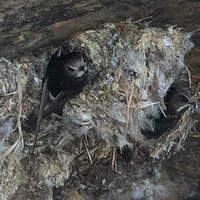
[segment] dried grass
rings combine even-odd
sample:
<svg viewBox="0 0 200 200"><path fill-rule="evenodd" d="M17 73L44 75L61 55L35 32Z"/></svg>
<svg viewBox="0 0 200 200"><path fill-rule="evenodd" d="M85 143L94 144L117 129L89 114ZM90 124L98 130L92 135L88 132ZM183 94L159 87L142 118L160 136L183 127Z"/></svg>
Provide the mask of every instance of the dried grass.
<svg viewBox="0 0 200 200"><path fill-rule="evenodd" d="M186 139L191 129L194 125L195 123L191 116L191 113L193 108L190 107L182 116L180 120L178 122L175 128L169 132L168 132L159 138L160 139L155 140L150 151L150 156L153 158L158 158L156 159L171 157L169 156L177 152L183 148L185 139ZM173 146L173 151L172 149Z"/></svg>
<svg viewBox="0 0 200 200"><path fill-rule="evenodd" d="M21 123L22 107L22 87L20 75L18 75L18 99L19 111L17 123L18 131L19 136L16 142L11 146L9 148L3 155L3 156L7 156L12 152L16 153L23 149L24 147L24 143L22 130Z"/></svg>

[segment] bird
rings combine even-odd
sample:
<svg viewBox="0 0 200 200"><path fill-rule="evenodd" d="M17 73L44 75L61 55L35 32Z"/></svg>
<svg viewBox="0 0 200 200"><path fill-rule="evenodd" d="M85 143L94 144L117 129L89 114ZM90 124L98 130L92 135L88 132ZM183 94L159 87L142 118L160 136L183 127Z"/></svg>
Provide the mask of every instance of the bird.
<svg viewBox="0 0 200 200"><path fill-rule="evenodd" d="M47 86L51 94L55 97L61 92L67 90L73 93L78 93L82 90L82 86L83 85L79 84L85 82L85 75L87 71L87 67L82 55L79 53L73 52L66 55L62 55L62 53L58 58L57 51L51 58L51 59L47 67L46 75L45 79L48 79L47 84Z"/></svg>
<svg viewBox="0 0 200 200"><path fill-rule="evenodd" d="M154 126L153 131L147 130L142 130L142 134L147 138L156 138L160 136L173 128L174 128L184 112L185 111L191 106L195 106L197 102L192 101L192 99L189 87L187 86L182 82L176 82L171 85L165 97L166 110L165 111L165 117L161 112L159 118L153 120L154 124Z"/></svg>
<svg viewBox="0 0 200 200"><path fill-rule="evenodd" d="M49 93L50 100L53 100L51 104L46 109L43 116L47 116L53 112L59 115L62 115L62 111L65 104L68 101L81 92L83 88L88 82L87 66L81 54L76 52L73 52L66 55L62 55L62 53L58 58L58 53L56 52L52 57L48 65L44 82L44 86L46 86ZM46 94L46 92L43 93Z"/></svg>
<svg viewBox="0 0 200 200"><path fill-rule="evenodd" d="M165 102L166 106L168 115L175 116L180 116L185 110L191 106L195 106L195 102L193 101L192 100L191 94L189 88L183 84L185 83L179 82L172 85L167 93L165 100L166 104Z"/></svg>
<svg viewBox="0 0 200 200"><path fill-rule="evenodd" d="M42 89L42 93L40 103L39 113L38 114L35 135L35 139L31 155L35 152L34 151L41 123L43 118L53 113L60 115L62 116L63 108L68 101L72 99L81 92L88 82L87 67L84 57L81 53L77 52L73 52L66 54L62 53L62 50L57 50L52 56L47 66L45 75L43 79Z"/></svg>

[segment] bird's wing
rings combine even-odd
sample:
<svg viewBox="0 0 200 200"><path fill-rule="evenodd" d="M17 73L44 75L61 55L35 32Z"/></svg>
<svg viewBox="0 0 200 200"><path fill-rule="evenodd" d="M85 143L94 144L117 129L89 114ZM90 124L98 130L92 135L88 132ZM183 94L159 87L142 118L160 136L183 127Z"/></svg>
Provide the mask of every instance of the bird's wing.
<svg viewBox="0 0 200 200"><path fill-rule="evenodd" d="M60 92L57 96L55 100L51 103L45 111L44 113L44 117L45 117L53 113L57 114L62 116L63 112L63 109L66 103L74 97L74 94L70 94L70 92L68 91L64 92Z"/></svg>
<svg viewBox="0 0 200 200"><path fill-rule="evenodd" d="M35 147L39 131L42 119L43 119L44 115L44 113L47 102L49 94L49 91L47 86L48 80L48 78L45 78L43 83L42 94L40 102L39 114L38 115L36 127L36 134L34 143L32 151L31 155L32 154L33 154Z"/></svg>

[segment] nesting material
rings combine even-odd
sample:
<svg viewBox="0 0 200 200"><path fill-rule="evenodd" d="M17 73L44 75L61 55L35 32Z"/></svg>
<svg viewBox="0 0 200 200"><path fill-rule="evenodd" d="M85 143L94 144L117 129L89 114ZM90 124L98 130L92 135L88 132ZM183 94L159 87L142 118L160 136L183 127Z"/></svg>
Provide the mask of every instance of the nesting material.
<svg viewBox="0 0 200 200"><path fill-rule="evenodd" d="M164 99L171 85L178 81L188 82L188 76L184 62L184 54L188 52L194 45L190 40L191 34L183 33L178 29L171 27L166 31L156 28L148 28L144 30L138 30L137 27L130 23L121 23L116 26L112 24L108 24L97 30L93 30L77 35L70 40L68 45L73 47L80 46L85 49L85 53L92 61L95 67L90 70L94 73L100 71L98 80L84 97L75 99L71 101L72 108L63 116L70 117L70 121L78 122L85 134L93 129L110 145L116 145L122 149L126 145L132 147L135 141L145 141L142 132L148 130L154 131L154 121L160 117L161 113L165 116L166 108Z"/></svg>
<svg viewBox="0 0 200 200"><path fill-rule="evenodd" d="M43 119L35 151L38 158L34 160L33 174L37 175L49 187L64 185L64 180L68 178L70 173L70 164L75 158L80 157L82 151L87 152L87 162L93 165L93 159L103 158L109 155L110 147L119 147L122 151L125 146L135 148L135 143L148 144L147 140L143 134L144 130L154 133L155 125L155 120L159 119L161 115L165 116L166 108L165 97L171 85L180 80L188 83L188 74L184 62L184 55L194 46L190 40L191 34L181 32L179 28L170 27L166 30L155 28L140 29L131 22L123 22L118 24L106 24L100 28L73 35L62 47L62 51L71 52L78 50L87 57L89 78L89 82L81 94L66 104L62 118L54 114ZM48 63L47 53L53 54L56 50L48 48L37 57L30 55L15 62L15 66L8 62L1 69L6 70L7 64L12 73L8 73L6 79L1 77L0 83L1 101L1 114L10 123L10 115L13 114L16 122L18 117L18 125L22 122L22 129L20 135L25 142L25 147L21 154L20 158L27 158L30 154L34 139L34 132L39 105L43 74ZM187 135L192 125L192 113L195 109L192 107L183 114L175 127L162 135L147 147L150 151L150 156L158 159L173 151L179 150ZM7 137L12 138L10 146L16 141L16 132L13 128L9 128L4 124L0 129L10 131L1 131L0 139ZM18 94L17 74L20 74L22 87L21 109ZM6 61L1 58L1 62ZM176 138L180 139L179 143Z"/></svg>
<svg viewBox="0 0 200 200"><path fill-rule="evenodd" d="M18 162L20 161L16 159L15 156L10 155L9 158L4 159L3 160L1 156L0 165L0 199L2 200L7 199L11 199L12 195L16 192L20 185L24 183L25 181L25 177L22 169L22 165Z"/></svg>
<svg viewBox="0 0 200 200"><path fill-rule="evenodd" d="M3 58L0 58L0 115L1 119L5 118L9 116L9 112L16 106L16 95L15 95L17 92L17 78L18 70L16 66L9 61Z"/></svg>

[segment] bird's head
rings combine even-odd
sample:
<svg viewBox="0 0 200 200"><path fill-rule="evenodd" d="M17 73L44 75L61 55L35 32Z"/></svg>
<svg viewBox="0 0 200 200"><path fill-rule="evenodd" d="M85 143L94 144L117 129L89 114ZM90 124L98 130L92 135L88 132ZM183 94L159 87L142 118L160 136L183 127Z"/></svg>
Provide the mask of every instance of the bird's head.
<svg viewBox="0 0 200 200"><path fill-rule="evenodd" d="M195 106L195 102L193 101L192 100L190 93L189 88L183 88L179 87L181 88L176 88L175 92L174 90L173 93L173 94L169 100L167 104L167 108L169 112L170 113L174 114L178 114L180 113L187 108L191 106Z"/></svg>
<svg viewBox="0 0 200 200"><path fill-rule="evenodd" d="M83 76L87 70L87 66L81 54L77 53L72 53L74 54L69 55L64 64L64 73L68 76L76 78L79 78Z"/></svg>

